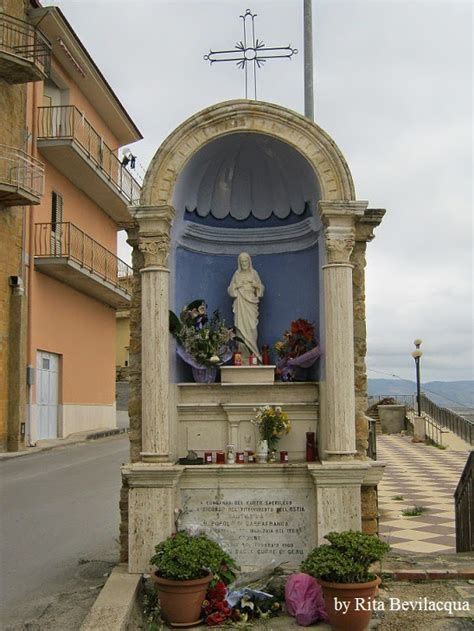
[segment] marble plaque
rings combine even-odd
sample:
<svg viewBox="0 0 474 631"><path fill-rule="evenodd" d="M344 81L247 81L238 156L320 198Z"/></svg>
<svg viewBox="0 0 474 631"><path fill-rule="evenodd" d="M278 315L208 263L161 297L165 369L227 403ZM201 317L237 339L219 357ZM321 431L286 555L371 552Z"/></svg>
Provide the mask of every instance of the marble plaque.
<svg viewBox="0 0 474 631"><path fill-rule="evenodd" d="M310 489L203 489L181 490L181 496L183 512L179 523L181 529L197 525L218 541L238 562L244 568L261 567L276 559L278 563L289 562L293 565L299 565L315 545L314 524L314 491Z"/></svg>

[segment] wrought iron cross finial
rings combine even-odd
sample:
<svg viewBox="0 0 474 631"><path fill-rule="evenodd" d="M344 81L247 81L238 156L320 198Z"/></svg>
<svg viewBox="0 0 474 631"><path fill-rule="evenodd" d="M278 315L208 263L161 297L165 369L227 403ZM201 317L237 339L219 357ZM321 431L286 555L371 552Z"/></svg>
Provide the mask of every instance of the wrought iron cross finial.
<svg viewBox="0 0 474 631"><path fill-rule="evenodd" d="M268 59L281 58L290 58L299 51L290 45L283 47L266 47L262 41L255 37L255 18L258 14L253 14L251 10L247 9L244 15L239 16L243 21L243 40L237 43L234 49L229 50L217 51L210 50L208 54L204 55L204 60L209 61L211 65L218 62L222 62L235 61L237 66L245 71L245 98L248 98L249 88L249 84L253 77L254 99L257 100L257 87L256 72ZM249 65L251 71L249 74Z"/></svg>

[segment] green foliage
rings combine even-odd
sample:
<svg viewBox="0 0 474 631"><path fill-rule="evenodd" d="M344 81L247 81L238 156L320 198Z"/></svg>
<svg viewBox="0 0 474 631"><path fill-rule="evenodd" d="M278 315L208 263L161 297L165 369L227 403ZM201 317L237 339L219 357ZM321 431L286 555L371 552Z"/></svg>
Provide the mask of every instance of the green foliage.
<svg viewBox="0 0 474 631"><path fill-rule="evenodd" d="M159 599L156 589L148 582L143 583L143 610L145 627L145 631L163 631L163 622L161 618L161 611Z"/></svg>
<svg viewBox="0 0 474 631"><path fill-rule="evenodd" d="M205 534L201 534L193 536L186 531L180 531L159 544L155 548L155 553L149 562L156 566L158 576L172 580L190 580L204 577L210 573L220 578L224 583L229 584L235 576L237 567L235 561L215 542L209 539Z"/></svg>
<svg viewBox="0 0 474 631"><path fill-rule="evenodd" d="M169 311L169 329L179 345L199 364L203 366L210 366L218 364L223 356L228 353L232 342L235 336L233 330L225 325L217 310L208 318L205 302L198 298L182 308L179 318L174 312Z"/></svg>
<svg viewBox="0 0 474 631"><path fill-rule="evenodd" d="M417 516L422 514L427 511L427 508L422 506L414 506L414 507L403 510L402 513L403 516Z"/></svg>
<svg viewBox="0 0 474 631"><path fill-rule="evenodd" d="M391 498L396 501L400 501L404 500L404 496L400 495L396 495Z"/></svg>
<svg viewBox="0 0 474 631"><path fill-rule="evenodd" d="M364 583L372 580L376 577L368 570L372 563L382 559L391 547L374 535L369 535L354 531L346 531L341 533L331 532L325 537L331 544L324 544L316 548L310 553L301 566L302 571L316 578L331 582L342 583Z"/></svg>
<svg viewBox="0 0 474 631"><path fill-rule="evenodd" d="M169 314L169 329L171 333L175 336L179 335L182 325L180 320L176 314L172 311L170 309Z"/></svg>

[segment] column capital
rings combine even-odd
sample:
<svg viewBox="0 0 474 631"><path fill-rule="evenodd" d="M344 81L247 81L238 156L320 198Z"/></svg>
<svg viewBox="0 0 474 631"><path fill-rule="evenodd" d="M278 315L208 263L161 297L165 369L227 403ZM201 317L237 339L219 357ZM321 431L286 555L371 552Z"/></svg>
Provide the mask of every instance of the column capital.
<svg viewBox="0 0 474 631"><path fill-rule="evenodd" d="M135 220L138 222L138 246L140 250L144 255L144 267L166 267L170 248L170 231L175 212L173 206L141 206L136 208L134 215Z"/></svg>
<svg viewBox="0 0 474 631"><path fill-rule="evenodd" d="M332 202L320 201L318 205L321 217L324 227L324 233L327 259L329 264L335 264L348 263L355 243L355 229L356 221L363 216L368 203L364 201L342 201Z"/></svg>
<svg viewBox="0 0 474 631"><path fill-rule="evenodd" d="M374 229L379 226L386 212L386 209L366 209L363 215L359 219L356 224L355 239L359 242L370 242L374 237Z"/></svg>
<svg viewBox="0 0 474 631"><path fill-rule="evenodd" d="M175 215L175 210L172 206L166 205L161 206L139 206L134 209L134 218L138 223L140 236L154 236L160 234L169 234L172 222Z"/></svg>
<svg viewBox="0 0 474 631"><path fill-rule="evenodd" d="M336 201L325 201L323 200L318 202L318 207L323 224L327 227L332 226L354 226L356 219L363 215L368 205L368 201L352 201L348 200Z"/></svg>

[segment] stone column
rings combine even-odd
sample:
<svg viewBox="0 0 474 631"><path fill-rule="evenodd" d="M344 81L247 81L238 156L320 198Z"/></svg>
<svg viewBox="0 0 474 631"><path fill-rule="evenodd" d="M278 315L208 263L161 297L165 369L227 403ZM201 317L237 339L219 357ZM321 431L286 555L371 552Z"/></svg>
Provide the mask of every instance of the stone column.
<svg viewBox="0 0 474 631"><path fill-rule="evenodd" d="M170 206L141 206L134 214L139 226L139 248L144 257L144 265L141 270L142 307L142 460L150 462L170 462L169 343L169 276L168 259L170 247L170 229L175 210Z"/></svg>
<svg viewBox="0 0 474 631"><path fill-rule="evenodd" d="M354 315L354 364L356 447L358 454L365 456L367 451L368 423L365 413L368 407L367 392L367 375L365 358L367 350L365 295L365 279L366 253L367 243L374 238L374 230L380 223L385 213L384 209L367 209L362 217L358 220L355 230L355 243L350 260L353 265L353 293Z"/></svg>
<svg viewBox="0 0 474 631"><path fill-rule="evenodd" d="M352 286L352 265L349 261L355 242L355 221L364 214L368 202L344 201L342 202L318 202L324 229L326 256L326 264L322 266L323 274L325 345L325 380L324 441L322 457L328 460L352 459L356 452L355 429L354 363L353 303Z"/></svg>

